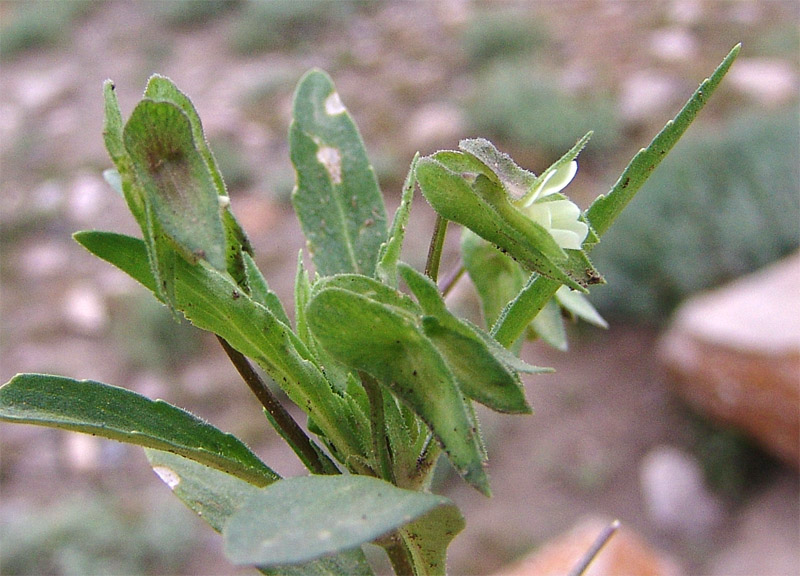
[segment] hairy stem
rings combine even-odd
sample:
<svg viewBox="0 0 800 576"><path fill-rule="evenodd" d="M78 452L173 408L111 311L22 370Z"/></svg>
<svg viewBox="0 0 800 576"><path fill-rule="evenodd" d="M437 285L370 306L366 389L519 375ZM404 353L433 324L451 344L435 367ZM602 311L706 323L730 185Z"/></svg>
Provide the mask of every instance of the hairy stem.
<svg viewBox="0 0 800 576"><path fill-rule="evenodd" d="M462 278L466 271L466 269L463 264L460 264L457 269L450 273L447 277L443 282L441 290L443 297L447 296L455 286L458 281Z"/></svg>
<svg viewBox="0 0 800 576"><path fill-rule="evenodd" d="M278 400L244 355L235 349L224 339L217 336L219 342L243 379L267 412L268 418L278 432L287 442L311 472L317 474L334 474L340 472L336 466L325 453L315 446L309 437Z"/></svg>

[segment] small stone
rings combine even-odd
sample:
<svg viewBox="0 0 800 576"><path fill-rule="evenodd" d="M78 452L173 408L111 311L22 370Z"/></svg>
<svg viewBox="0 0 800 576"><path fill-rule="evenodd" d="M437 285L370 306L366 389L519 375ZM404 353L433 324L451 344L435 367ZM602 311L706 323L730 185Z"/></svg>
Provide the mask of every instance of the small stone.
<svg viewBox="0 0 800 576"><path fill-rule="evenodd" d="M108 320L108 313L104 300L97 290L90 286L84 285L79 285L67 291L63 307L64 315L71 327L84 334L92 334L101 331L105 326Z"/></svg>
<svg viewBox="0 0 800 576"><path fill-rule="evenodd" d="M796 97L798 89L798 77L790 63L786 60L763 58L739 59L726 78L726 82L742 93L766 105L777 106L788 102Z"/></svg>
<svg viewBox="0 0 800 576"><path fill-rule="evenodd" d="M683 27L673 27L654 31L649 39L650 51L658 57L666 61L675 62L686 61L696 56L697 50L697 41L690 31Z"/></svg>
<svg viewBox="0 0 800 576"><path fill-rule="evenodd" d="M655 114L661 112L665 107L669 107L678 93L678 87L675 81L659 72L643 70L632 74L625 80L622 86L619 101L620 115L628 122L635 123L647 121Z"/></svg>
<svg viewBox="0 0 800 576"><path fill-rule="evenodd" d="M459 135L463 134L465 122L461 113L455 108L450 105L442 103L434 103L421 108L410 117L408 124L407 133L410 140L416 142L421 147L432 147L443 146L448 142L458 139Z"/></svg>
<svg viewBox="0 0 800 576"><path fill-rule="evenodd" d="M718 499L706 489L701 465L692 456L676 448L664 446L652 450L644 457L640 470L640 484L646 507L651 519L663 532L673 534L684 534L696 539L720 522L722 518L722 506Z"/></svg>
<svg viewBox="0 0 800 576"><path fill-rule="evenodd" d="M690 299L679 308L670 327L659 344L659 354L680 395L696 409L720 423L737 427L757 440L768 450L796 469L800 463L800 324L800 252L780 262L719 289Z"/></svg>

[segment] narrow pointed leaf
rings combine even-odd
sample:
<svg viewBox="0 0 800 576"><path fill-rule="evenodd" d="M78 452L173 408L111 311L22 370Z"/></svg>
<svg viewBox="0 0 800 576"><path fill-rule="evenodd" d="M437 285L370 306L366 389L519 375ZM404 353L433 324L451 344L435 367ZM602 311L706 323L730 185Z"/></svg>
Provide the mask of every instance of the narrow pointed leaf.
<svg viewBox="0 0 800 576"><path fill-rule="evenodd" d="M128 390L89 380L79 380L43 374L19 374L0 388L0 420L32 424L91 434L141 446L174 452L235 476L257 486L265 486L278 479L277 475L257 458L251 451L234 436L224 433L193 415L161 400L152 400Z"/></svg>
<svg viewBox="0 0 800 576"><path fill-rule="evenodd" d="M742 45L736 44L709 78L703 81L674 119L668 122L647 147L641 150L632 159L608 194L599 196L592 204L587 212L587 218L596 232L600 236L606 232L616 218L635 195L667 154L678 141L694 120L718 86L738 55Z"/></svg>
<svg viewBox="0 0 800 576"><path fill-rule="evenodd" d="M385 209L374 171L368 160L361 137L355 124L343 104L329 76L320 70L311 70L300 80L294 98L293 120L290 130L290 155L296 171L296 185L292 195L292 201L318 272L322 276L350 272L372 276L375 270L380 246L386 240L387 228Z"/></svg>
<svg viewBox="0 0 800 576"><path fill-rule="evenodd" d="M427 493L400 489L384 481L366 476L342 475L288 478L275 483L251 497L230 519L223 530L226 554L236 564L267 566L307 562L332 553L355 549L439 508L456 508L447 498Z"/></svg>
<svg viewBox="0 0 800 576"><path fill-rule="evenodd" d="M147 457L155 473L169 486L173 493L188 507L195 512L215 530L221 533L229 518L242 507L247 500L260 492L259 488L228 474L174 454L152 449L144 449ZM304 564L259 570L264 574L278 576L340 576L344 574L359 576L370 576L372 572L362 551L357 549Z"/></svg>

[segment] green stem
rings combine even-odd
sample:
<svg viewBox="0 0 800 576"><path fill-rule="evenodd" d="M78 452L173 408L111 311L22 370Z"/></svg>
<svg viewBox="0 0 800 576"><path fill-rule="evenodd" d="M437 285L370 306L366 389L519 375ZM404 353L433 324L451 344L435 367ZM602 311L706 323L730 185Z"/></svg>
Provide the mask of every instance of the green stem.
<svg viewBox="0 0 800 576"><path fill-rule="evenodd" d="M370 409L370 419L372 431L372 438L373 454L378 467L381 478L396 485L387 445L383 399L383 393L379 384L373 377L361 371L360 376L369 401Z"/></svg>
<svg viewBox="0 0 800 576"><path fill-rule="evenodd" d="M292 448L301 460L312 473L319 474L335 474L340 472L334 462L317 447L279 401L254 369L246 357L233 347L224 338L216 337L239 373L250 389L259 400L268 414L268 418L280 435Z"/></svg>
<svg viewBox="0 0 800 576"><path fill-rule="evenodd" d="M442 252L447 229L448 220L437 214L435 225L429 248L425 270L425 274L435 282L437 281Z"/></svg>
<svg viewBox="0 0 800 576"><path fill-rule="evenodd" d="M466 269L462 263L456 270L449 275L443 283L442 288L442 296L445 297L448 295L455 286L458 281L462 278L466 271Z"/></svg>

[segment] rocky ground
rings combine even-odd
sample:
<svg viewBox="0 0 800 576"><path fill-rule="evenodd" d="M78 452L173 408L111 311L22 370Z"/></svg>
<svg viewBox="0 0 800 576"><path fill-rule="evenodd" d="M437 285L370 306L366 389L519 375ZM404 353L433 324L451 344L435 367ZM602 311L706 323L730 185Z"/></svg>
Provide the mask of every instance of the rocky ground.
<svg viewBox="0 0 800 576"><path fill-rule="evenodd" d="M744 41L742 57L704 119L706 128L742 107L769 107L793 97L797 90L796 36L782 49L787 27L796 31L797 7L794 2L621 2L583 1L504 4L443 0L436 2L322 3L296 21L272 17L284 27L248 30L244 3L203 16L196 3L141 1L97 1L69 16L37 48L1 54L0 67L0 227L2 277L0 382L22 371L50 372L114 383L177 404L242 437L281 474L301 474L302 468L277 441L213 340L176 325L133 282L91 258L68 238L74 230L96 228L136 232L122 201L105 185L99 173L109 165L101 141L103 79L114 78L124 114L132 109L150 73L166 74L194 99L230 187L233 206L254 241L259 263L276 291L290 302L296 255L304 244L286 199L293 183L286 139L293 85L306 68L319 65L329 71L360 127L392 208L408 162L416 150L427 153L473 135L479 122L470 112L493 53L515 51L519 75L530 69L569 93L609 95L621 138L584 163L576 186L584 202L606 189L633 153L647 142L735 43ZM695 420L675 398L653 352L659 329L613 323L609 331L572 330L572 348L567 355L534 343L524 350L528 361L557 368L556 374L530 378L527 389L536 414L525 418L481 414L489 450L494 498L487 500L447 477L441 488L462 507L469 526L453 543L449 570L454 574L488 574L590 515L619 518L672 557L686 574L793 574L798 572L798 472L775 464L733 497L711 493L699 483L696 504L676 529L648 513L640 477L648 458L664 445L690 456L697 442ZM4 573L243 573L224 562L216 535L178 503L150 471L140 450L93 438L2 424L0 531ZM427 243L431 215L418 201L406 258L415 264ZM501 7L516 7L517 32L497 46L490 30ZM554 159L551 152L499 140L535 171ZM4 1L0 5L4 36L19 19L25 3ZM474 308L468 288L458 292L453 305ZM182 3L191 19L171 10Z"/></svg>

